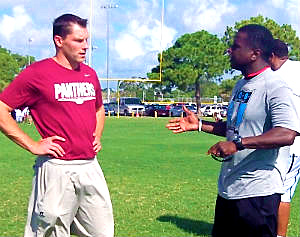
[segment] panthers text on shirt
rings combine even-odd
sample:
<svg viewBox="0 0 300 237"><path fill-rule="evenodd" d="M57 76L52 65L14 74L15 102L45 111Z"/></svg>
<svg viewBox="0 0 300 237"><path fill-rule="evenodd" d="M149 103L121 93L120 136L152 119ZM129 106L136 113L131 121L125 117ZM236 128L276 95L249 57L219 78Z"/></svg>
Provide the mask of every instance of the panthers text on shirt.
<svg viewBox="0 0 300 237"><path fill-rule="evenodd" d="M95 91L94 86L92 83L86 82L74 82L72 83L68 83L54 84L55 95L55 99L59 101L70 101L74 102L78 104L81 104L86 101L95 99Z"/></svg>

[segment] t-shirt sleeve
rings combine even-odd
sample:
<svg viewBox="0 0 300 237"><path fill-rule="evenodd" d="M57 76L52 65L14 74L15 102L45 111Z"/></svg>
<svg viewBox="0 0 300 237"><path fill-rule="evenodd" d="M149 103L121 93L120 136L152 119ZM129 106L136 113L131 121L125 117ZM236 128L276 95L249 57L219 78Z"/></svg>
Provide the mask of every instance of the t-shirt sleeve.
<svg viewBox="0 0 300 237"><path fill-rule="evenodd" d="M287 128L293 130L297 132L300 132L300 122L299 124L300 119L296 110L296 106L293 99L291 98L294 96L291 90L291 89L286 86L282 86L270 91L269 92L269 105L273 127L282 127Z"/></svg>
<svg viewBox="0 0 300 237"><path fill-rule="evenodd" d="M22 109L33 104L37 97L33 95L37 94L31 85L30 79L34 80L34 73L31 68L27 68L20 73L9 85L0 95L0 100L9 106L14 109L18 108Z"/></svg>

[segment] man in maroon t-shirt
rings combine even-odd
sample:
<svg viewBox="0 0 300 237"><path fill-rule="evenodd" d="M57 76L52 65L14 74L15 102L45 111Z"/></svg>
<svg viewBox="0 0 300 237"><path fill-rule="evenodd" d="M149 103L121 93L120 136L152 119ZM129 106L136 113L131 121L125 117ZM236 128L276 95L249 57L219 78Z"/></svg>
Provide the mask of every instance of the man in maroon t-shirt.
<svg viewBox="0 0 300 237"><path fill-rule="evenodd" d="M113 236L114 226L111 201L105 179L96 158L96 154L102 149L100 141L104 125L105 115L100 84L95 71L83 63L86 55L88 34L87 27L87 20L71 14L65 14L54 20L53 27L53 38L56 49L56 55L52 58L45 59L33 64L20 73L13 81L0 95L0 130L14 142L30 152L38 156L34 168L35 173L33 181L32 194L29 202L27 223L25 229L25 237L38 236L68 236L72 233L81 236ZM12 109L29 107L34 122L42 138L39 142L35 141L22 131L10 115Z"/></svg>

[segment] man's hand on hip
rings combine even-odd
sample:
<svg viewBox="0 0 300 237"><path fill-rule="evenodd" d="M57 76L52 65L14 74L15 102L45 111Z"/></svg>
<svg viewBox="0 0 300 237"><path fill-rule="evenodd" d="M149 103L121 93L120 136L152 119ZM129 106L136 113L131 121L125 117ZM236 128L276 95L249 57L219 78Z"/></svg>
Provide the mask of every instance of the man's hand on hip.
<svg viewBox="0 0 300 237"><path fill-rule="evenodd" d="M33 154L38 155L51 155L57 158L64 156L65 153L63 149L59 144L55 143L55 140L63 141L64 143L65 139L64 138L57 136L54 136L50 137L42 139L34 144L30 150Z"/></svg>

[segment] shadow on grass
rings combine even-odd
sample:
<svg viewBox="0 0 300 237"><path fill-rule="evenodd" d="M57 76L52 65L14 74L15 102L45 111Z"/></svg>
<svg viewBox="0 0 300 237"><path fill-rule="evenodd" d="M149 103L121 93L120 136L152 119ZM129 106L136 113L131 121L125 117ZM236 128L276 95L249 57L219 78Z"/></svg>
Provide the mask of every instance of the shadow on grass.
<svg viewBox="0 0 300 237"><path fill-rule="evenodd" d="M191 233L196 235L207 236L211 236L211 232L212 230L213 224L202 221L199 221L186 218L182 218L177 216L173 216L165 215L157 218L158 221L163 222L169 222L175 225L186 232Z"/></svg>

